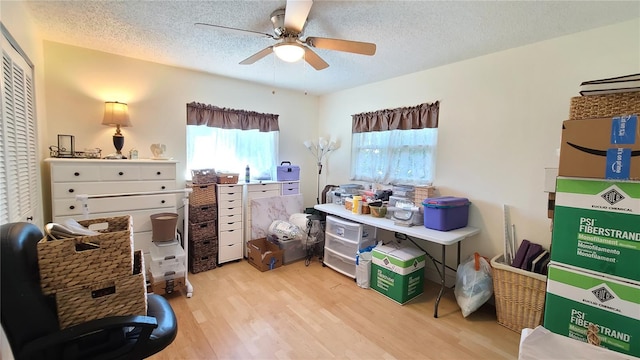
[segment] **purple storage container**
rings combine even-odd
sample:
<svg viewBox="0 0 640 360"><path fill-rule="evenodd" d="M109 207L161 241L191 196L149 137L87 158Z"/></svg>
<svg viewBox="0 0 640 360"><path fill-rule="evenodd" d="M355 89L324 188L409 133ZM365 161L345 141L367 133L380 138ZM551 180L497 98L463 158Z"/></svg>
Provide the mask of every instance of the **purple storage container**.
<svg viewBox="0 0 640 360"><path fill-rule="evenodd" d="M424 227L442 231L447 231L467 226L468 222L468 216L470 201L466 198L455 197L449 196L444 197L428 198L423 201L424 211Z"/></svg>

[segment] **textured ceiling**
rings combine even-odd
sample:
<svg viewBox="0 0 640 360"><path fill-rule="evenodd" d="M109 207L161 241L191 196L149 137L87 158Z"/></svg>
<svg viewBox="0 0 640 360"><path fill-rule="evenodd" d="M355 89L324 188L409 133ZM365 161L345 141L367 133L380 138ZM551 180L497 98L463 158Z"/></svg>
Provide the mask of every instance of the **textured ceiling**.
<svg viewBox="0 0 640 360"><path fill-rule="evenodd" d="M285 63L270 55L251 65L239 65L239 61L276 42L272 39L193 26L196 21L273 34L273 28L269 18L272 11L285 6L286 1L126 1L28 1L27 5L44 39L159 63L197 70L275 87L306 91L310 94L322 94L383 80L490 53L640 17L640 1L336 1L314 0L303 36L329 37L377 43L377 53L372 57L322 49L313 49L331 66L318 72L303 62Z"/></svg>

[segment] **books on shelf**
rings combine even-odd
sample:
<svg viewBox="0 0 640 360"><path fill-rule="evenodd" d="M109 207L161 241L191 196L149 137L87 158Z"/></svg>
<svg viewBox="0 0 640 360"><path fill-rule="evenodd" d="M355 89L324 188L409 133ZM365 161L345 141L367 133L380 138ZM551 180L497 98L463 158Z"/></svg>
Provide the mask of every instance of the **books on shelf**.
<svg viewBox="0 0 640 360"><path fill-rule="evenodd" d="M586 81L580 84L580 95L585 96L611 94L629 92L636 92L640 91L640 73L636 74L633 74L609 78Z"/></svg>

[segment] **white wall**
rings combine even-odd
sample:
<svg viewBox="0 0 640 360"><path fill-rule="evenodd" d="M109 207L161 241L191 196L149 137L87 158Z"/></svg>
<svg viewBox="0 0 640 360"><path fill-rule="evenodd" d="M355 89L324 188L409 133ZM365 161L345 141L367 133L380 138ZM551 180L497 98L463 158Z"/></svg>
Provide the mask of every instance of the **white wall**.
<svg viewBox="0 0 640 360"><path fill-rule="evenodd" d="M509 205L519 241L524 238L548 246L550 242L550 222L547 218L547 194L543 193L545 167L557 167L556 151L559 147L561 123L569 117L570 97L577 96L581 81L640 72L640 19L626 22L505 51L327 95L320 98L319 133L338 134L343 144L329 159L326 183L337 184L348 182L348 173L341 171L350 167L350 150L351 114L440 101L439 135L436 177L434 183L441 194L468 197L473 203L470 214L470 225L481 229L480 234L464 242L462 246L463 257L476 251L488 257L503 252L503 204ZM438 254L439 248L429 247L431 253Z"/></svg>
<svg viewBox="0 0 640 360"><path fill-rule="evenodd" d="M317 97L277 89L273 95L272 88L190 70L167 66L87 49L46 41L44 47L46 72L47 110L49 131L46 144L57 144L57 134L71 134L75 136L76 149L101 147L103 155L115 152L112 142L114 128L101 125L105 101L118 101L128 103L132 127L122 129L125 139L124 154L132 148L138 149L141 158L151 157L149 146L153 143L167 143L167 154L179 161L178 170L179 182L183 181L186 168L186 104L193 101L217 106L268 113L279 114L280 136L279 158L301 165L301 183L307 198L305 204L312 205L315 198L315 179L313 159L304 147L303 140L316 137L318 109Z"/></svg>

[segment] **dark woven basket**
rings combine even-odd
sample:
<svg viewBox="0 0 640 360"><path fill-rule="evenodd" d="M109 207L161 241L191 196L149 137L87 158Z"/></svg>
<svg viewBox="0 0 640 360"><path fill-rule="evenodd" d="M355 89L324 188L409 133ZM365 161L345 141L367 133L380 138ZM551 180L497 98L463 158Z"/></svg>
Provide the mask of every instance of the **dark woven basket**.
<svg viewBox="0 0 640 360"><path fill-rule="evenodd" d="M206 205L189 205L189 222L194 223L198 223L205 222L217 219L217 204L208 204Z"/></svg>
<svg viewBox="0 0 640 360"><path fill-rule="evenodd" d="M194 241L192 240L189 241L190 257L196 257L210 255L218 253L218 240L216 236L212 238L208 238Z"/></svg>
<svg viewBox="0 0 640 360"><path fill-rule="evenodd" d="M208 239L217 238L217 230L216 221L213 220L211 221L196 223L189 223L189 232L188 236L190 241L200 241Z"/></svg>
<svg viewBox="0 0 640 360"><path fill-rule="evenodd" d="M214 169L203 169L199 170L191 170L192 178L192 184L215 184L217 181L217 177L216 173Z"/></svg>
<svg viewBox="0 0 640 360"><path fill-rule="evenodd" d="M217 268L217 252L212 254L205 255L199 256L189 256L189 271L195 274L201 272Z"/></svg>

